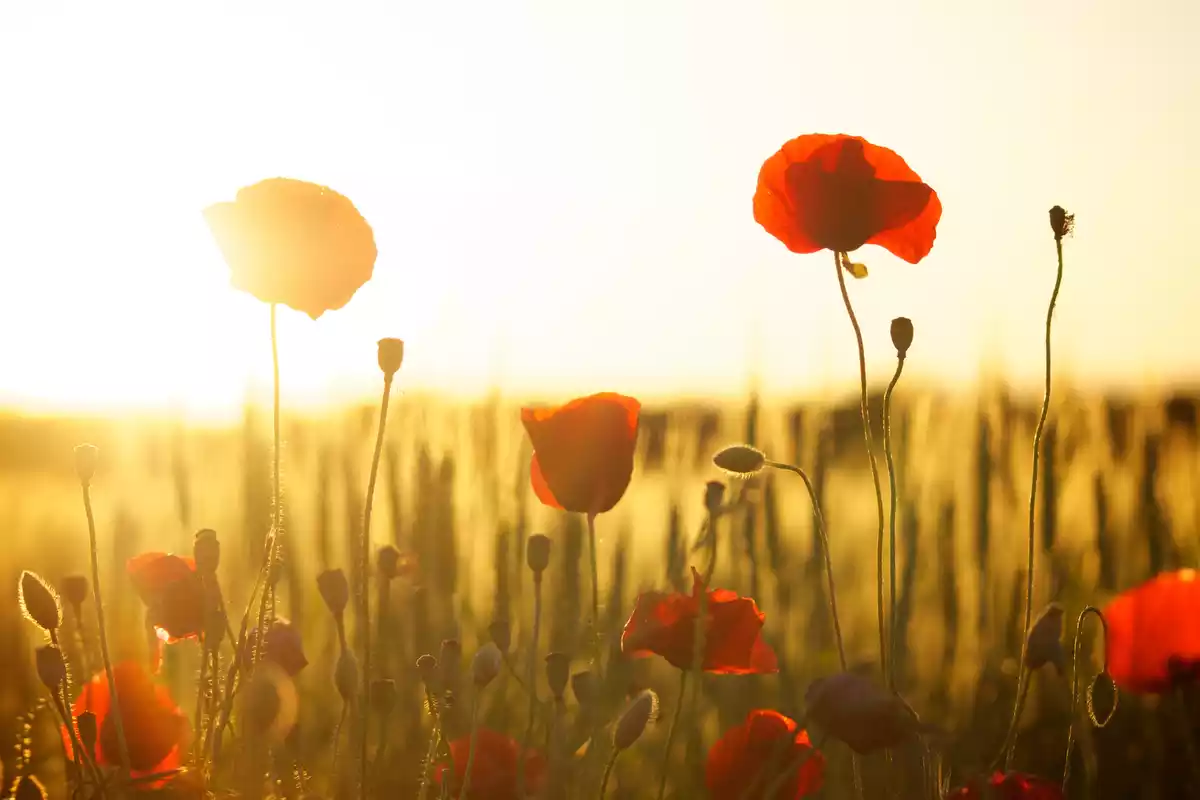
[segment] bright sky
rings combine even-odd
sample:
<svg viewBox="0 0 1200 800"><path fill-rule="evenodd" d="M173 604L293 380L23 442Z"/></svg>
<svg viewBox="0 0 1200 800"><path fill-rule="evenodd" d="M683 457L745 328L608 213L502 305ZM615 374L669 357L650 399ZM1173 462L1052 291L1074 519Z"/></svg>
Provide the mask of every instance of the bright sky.
<svg viewBox="0 0 1200 800"><path fill-rule="evenodd" d="M325 183L350 197L374 226L380 251L375 276L346 308L313 321L290 310L280 320L284 392L289 401L323 403L376 388L375 339L397 335L408 342L403 384L444 390L569 393L608 389L641 394L745 392L755 372L766 390L815 392L854 384L854 348L828 253L795 257L754 223L750 208L758 167L784 140L806 132L848 132L895 149L940 193L945 211L933 253L913 267L872 246L858 252L872 276L851 286L878 379L891 372L890 318L909 315L917 331L908 369L930 379L974 381L984 362L1013 380L1035 379L1041 369L1041 328L1055 263L1046 209L1058 202L1078 215L1054 337L1065 375L1074 381L1162 381L1200 374L1196 335L1200 277L1193 239L1200 216L1200 4L1192 0L1058 0L811 2L803 0L525 0L238 3L4 0L0 19L0 401L46 408L166 407L201 412L234 407L270 378L267 307L233 290L199 211L258 179L281 175Z"/></svg>

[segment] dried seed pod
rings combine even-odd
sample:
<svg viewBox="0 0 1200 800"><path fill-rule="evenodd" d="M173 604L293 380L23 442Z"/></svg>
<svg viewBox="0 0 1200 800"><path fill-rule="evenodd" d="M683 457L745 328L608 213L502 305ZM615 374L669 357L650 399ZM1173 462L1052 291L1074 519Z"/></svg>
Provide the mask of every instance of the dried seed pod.
<svg viewBox="0 0 1200 800"><path fill-rule="evenodd" d="M618 750L626 749L636 742L643 733L648 723L656 717L659 705L659 701L655 692L647 689L642 691L631 700L614 727L613 736L613 745Z"/></svg>
<svg viewBox="0 0 1200 800"><path fill-rule="evenodd" d="M488 642L477 651L472 660L471 667L472 679L477 687L482 688L486 686L499 675L503 664L503 657L498 647L493 642Z"/></svg>
<svg viewBox="0 0 1200 800"><path fill-rule="evenodd" d="M898 317L892 320L890 327L890 334L893 344L897 351L898 358L904 359L913 341L914 333L913 325L910 319L903 317Z"/></svg>
<svg viewBox="0 0 1200 800"><path fill-rule="evenodd" d="M722 449L714 455L713 462L719 468L732 475L742 477L753 475L765 467L766 457L764 453L748 445L733 445Z"/></svg>
<svg viewBox="0 0 1200 800"><path fill-rule="evenodd" d="M380 577L386 581L390 581L398 576L401 557L400 551L395 547L391 545L386 545L379 548L377 552L377 567Z"/></svg>
<svg viewBox="0 0 1200 800"><path fill-rule="evenodd" d="M94 757L96 752L96 746L98 734L98 725L97 718L94 712L90 711L84 711L75 717L76 727L83 747Z"/></svg>
<svg viewBox="0 0 1200 800"><path fill-rule="evenodd" d="M1056 205L1049 210L1050 223L1056 240L1060 240L1069 234L1073 229L1075 216L1072 214L1068 214L1063 207Z"/></svg>
<svg viewBox="0 0 1200 800"><path fill-rule="evenodd" d="M62 625L62 613L58 595L50 585L35 573L26 570L22 572L19 583L19 602L25 617L48 632L57 630Z"/></svg>
<svg viewBox="0 0 1200 800"><path fill-rule="evenodd" d="M526 555L527 565L534 574L535 580L540 579L541 575L549 566L551 549L551 541L548 536L541 534L534 534L527 540Z"/></svg>

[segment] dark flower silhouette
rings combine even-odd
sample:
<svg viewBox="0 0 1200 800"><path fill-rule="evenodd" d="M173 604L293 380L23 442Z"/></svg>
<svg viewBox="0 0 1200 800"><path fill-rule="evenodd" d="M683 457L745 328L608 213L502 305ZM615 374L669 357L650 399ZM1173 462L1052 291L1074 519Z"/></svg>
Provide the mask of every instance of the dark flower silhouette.
<svg viewBox="0 0 1200 800"><path fill-rule="evenodd" d="M795 721L773 710L752 710L743 724L729 729L710 747L705 768L705 781L712 800L737 800L743 797L754 787L758 788L757 798L785 770L793 768L793 776L770 796L770 800L796 800L819 790L824 782L825 757L813 748L806 730L799 729ZM793 767L800 758L805 759L798 768Z"/></svg>
<svg viewBox="0 0 1200 800"><path fill-rule="evenodd" d="M843 672L814 680L806 691L806 704L809 720L817 724L829 734L841 740L858 753L865 754L898 745L922 733L936 732L938 728L921 722L915 713L900 696L880 686L870 679L852 672Z"/></svg>
<svg viewBox="0 0 1200 800"><path fill-rule="evenodd" d="M707 672L726 674L772 673L779 671L775 651L762 639L762 629L765 618L753 599L741 597L729 589L708 590L702 668ZM694 588L692 594L647 592L640 595L622 633L621 646L626 654L639 657L659 654L678 669L689 669L693 667L696 627L701 595L705 587L699 574L693 569Z"/></svg>
<svg viewBox="0 0 1200 800"><path fill-rule="evenodd" d="M576 399L560 407L521 410L521 419L533 445L534 455L531 467L531 482L537 496L545 505L574 512L595 515L611 510L623 496L632 476L634 451L637 437L640 404L636 399L613 393L602 393Z"/></svg>
<svg viewBox="0 0 1200 800"><path fill-rule="evenodd" d="M309 664L304 652L301 634L294 624L282 617L277 617L271 622L263 643L263 657L278 666L290 677L294 677ZM248 637L248 641L257 641L258 629L254 627Z"/></svg>
<svg viewBox="0 0 1200 800"><path fill-rule="evenodd" d="M807 134L789 141L762 166L754 199L754 219L795 253L810 253L825 249L837 252L851 252L866 244L880 245L906 261L916 263L926 256L932 247L942 210L937 194L894 152L858 137L841 134Z"/></svg>
<svg viewBox="0 0 1200 800"><path fill-rule="evenodd" d="M127 571L139 595L147 607L149 623L166 634L167 642L198 636L203 632L205 623L205 594L202 582L196 571L193 559L159 552L148 552L130 559L127 563Z"/></svg>
<svg viewBox="0 0 1200 800"><path fill-rule="evenodd" d="M287 305L316 319L326 311L342 308L372 275L377 249L371 227L347 198L327 187L288 178L271 178L239 190L235 201L215 204L204 210L205 219L230 269L232 284L262 301Z"/></svg>
<svg viewBox="0 0 1200 800"><path fill-rule="evenodd" d="M1195 680L1200 673L1200 575L1193 568L1160 574L1143 584L1120 594L1102 610L1106 625L1106 647L1108 670L1118 687L1136 693L1163 693L1180 682Z"/></svg>
<svg viewBox="0 0 1200 800"><path fill-rule="evenodd" d="M985 800L989 798L997 798L1001 800L1061 800L1063 796L1059 783L1016 772L1003 773L997 772L987 779L980 777L948 794L946 800Z"/></svg>
<svg viewBox="0 0 1200 800"><path fill-rule="evenodd" d="M113 671L121 708L121 716L128 746L131 767L135 776L167 771L180 767L182 753L188 742L190 731L185 715L176 705L166 687L155 683L152 677L139 662L125 661L114 665ZM111 700L106 676L102 671L84 685L72 708L74 717L89 711L95 715L98 731L96 754L99 765L119 766L119 752L115 717L110 714ZM70 740L64 727L62 734L70 750Z"/></svg>
<svg viewBox="0 0 1200 800"><path fill-rule="evenodd" d="M448 784L453 796L461 800L519 800L517 785L518 761L520 746L516 740L486 728L480 728L477 734L476 749L472 770L469 798L458 797L463 782L470 750L470 736L464 736L449 743L452 764L442 766L437 773L438 785ZM525 754L525 782L528 793L532 795L540 792L545 778L546 763L544 758L537 750L530 749Z"/></svg>

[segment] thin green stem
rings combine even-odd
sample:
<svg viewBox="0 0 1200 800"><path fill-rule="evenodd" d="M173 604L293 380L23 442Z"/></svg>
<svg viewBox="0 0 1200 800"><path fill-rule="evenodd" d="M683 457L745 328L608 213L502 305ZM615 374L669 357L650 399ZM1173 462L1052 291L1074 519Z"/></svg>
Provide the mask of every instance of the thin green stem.
<svg viewBox="0 0 1200 800"><path fill-rule="evenodd" d="M114 720L117 737L121 779L127 778L130 773L130 761L127 741L116 682L108 645L101 587L96 528L90 494L90 483L84 480L81 484L83 501L89 533L93 593L101 653L110 696L112 713L110 717Z"/></svg>
<svg viewBox="0 0 1200 800"><path fill-rule="evenodd" d="M791 472L801 477L809 494L813 508L816 525L816 532L820 540L824 558L831 618L839 659L840 666L843 671L847 670L847 660L839 618L836 595L836 588L830 551L830 544L823 516L815 489L807 473L798 466L772 461L766 461L764 466Z"/></svg>
<svg viewBox="0 0 1200 800"><path fill-rule="evenodd" d="M1028 646L1028 640L1032 619L1033 597L1035 582L1035 541L1036 503L1042 440L1050 403L1052 370L1051 331L1053 316L1063 277L1063 254L1061 237L1056 237L1057 268L1055 281L1046 316L1044 345L1045 351L1045 392L1033 444L1030 498L1028 509L1028 529L1026 583L1026 598L1021 653L1019 664L1024 665ZM1023 667L1018 677L1018 693L1009 732L1006 738L1005 759L1005 771L1010 768L1015 753L1016 733L1025 693L1023 684L1028 678Z"/></svg>
<svg viewBox="0 0 1200 800"><path fill-rule="evenodd" d="M478 714L479 698L479 693L475 692L472 699L471 712L471 724L468 757L464 772L463 783L459 796L465 800L470 797L469 793L476 754L479 726ZM523 752L519 757L519 761L524 759Z"/></svg>
<svg viewBox="0 0 1200 800"><path fill-rule="evenodd" d="M593 633L594 644L596 651L596 664L598 676L602 669L602 659L600 655L600 644L599 594L598 575L597 550L595 527L595 515L590 513L586 514L591 574L592 612L591 618Z"/></svg>
<svg viewBox="0 0 1200 800"><path fill-rule="evenodd" d="M80 741L78 733L70 706L63 698L66 690L65 681L54 694L52 698L52 702L60 718L67 730L71 742L73 759L81 773L82 766L86 766L90 775L103 796L104 780L97 766Z"/></svg>
<svg viewBox="0 0 1200 800"><path fill-rule="evenodd" d="M262 644L266 633L268 599L271 593L271 574L274 569L282 539L282 507L280 469L281 447L281 429L280 374L278 352L277 317L277 304L271 303L270 308L270 331L273 373L273 453L272 476L272 518L264 569L259 578L263 581L258 613L258 634L252 664L256 664L261 657Z"/></svg>
<svg viewBox="0 0 1200 800"><path fill-rule="evenodd" d="M370 527L378 469L384 441L388 408L393 378L393 374L385 374L377 431L364 506L364 518L360 541L360 577L358 591L359 611L363 645L363 699L359 713L360 779L360 800L367 800L368 788L368 733L371 656L370 615L369 593Z"/></svg>
<svg viewBox="0 0 1200 800"><path fill-rule="evenodd" d="M868 401L864 343L860 327L848 294L842 264L844 254L835 251L835 268L843 301L856 338L859 364L860 390L860 411L875 495L878 521L877 548L877 607L880 647L881 670L884 677L888 675L886 636L886 624L884 606L884 515L880 477L874 450L873 435L871 428Z"/></svg>
<svg viewBox="0 0 1200 800"><path fill-rule="evenodd" d="M678 697L675 709L669 729L664 749L659 786L657 796L658 800L664 800L670 767L670 758L672 746L678 727L686 697L687 681L690 670L680 670L680 679Z"/></svg>
<svg viewBox="0 0 1200 800"><path fill-rule="evenodd" d="M891 415L891 400L905 363L905 356L899 355L895 372L885 392L883 404L884 451L889 480L888 550L890 558L889 571L889 641L890 647L888 660L889 666L889 688L895 693L898 655L896 648L897 640L896 622L897 618L897 601L896 588L897 584L896 527L898 498L896 473L892 446Z"/></svg>
<svg viewBox="0 0 1200 800"><path fill-rule="evenodd" d="M201 634L201 658L197 689L196 704L195 708L193 729L196 733L196 739L193 745L192 760L193 766L203 760L203 742L199 734L203 730L206 695L206 685L208 677L209 653L209 639L207 635Z"/></svg>
<svg viewBox="0 0 1200 800"><path fill-rule="evenodd" d="M221 690L220 677L220 657L219 648L212 648L209 652L211 663L210 669L213 683L210 699L201 759L202 763L207 762L209 752L213 746L213 739L218 711L221 705L220 694Z"/></svg>
<svg viewBox="0 0 1200 800"><path fill-rule="evenodd" d="M607 762L605 767L597 796L599 800L603 800L606 793L608 784L615 765L616 760L621 750L614 748Z"/></svg>
<svg viewBox="0 0 1200 800"><path fill-rule="evenodd" d="M1072 653L1071 701L1067 743L1062 784L1062 792L1065 797L1070 776L1071 756L1074 740L1074 732L1076 719L1078 695L1078 662L1084 621L1088 614L1094 614L1100 622L1106 641L1107 639L1107 622L1101 611L1093 606L1086 606L1081 612L1077 620ZM1091 694L1089 689L1088 711L1090 719L1098 728L1106 725L1111 716L1102 722L1095 717L1091 701ZM1107 650L1104 650L1102 673L1108 673Z"/></svg>
<svg viewBox="0 0 1200 800"><path fill-rule="evenodd" d="M535 572L533 581L534 593L534 600L532 634L529 646L527 673L527 687L529 696L528 719L520 744L520 755L517 765L517 789L519 798L525 796L525 754L528 750L538 708L536 674L542 607L542 576L540 572Z"/></svg>

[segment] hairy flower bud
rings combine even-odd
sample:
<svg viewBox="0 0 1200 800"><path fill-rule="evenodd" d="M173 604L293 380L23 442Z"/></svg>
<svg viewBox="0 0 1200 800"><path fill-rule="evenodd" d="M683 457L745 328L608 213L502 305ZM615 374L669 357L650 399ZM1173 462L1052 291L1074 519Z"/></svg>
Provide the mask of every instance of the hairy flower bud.
<svg viewBox="0 0 1200 800"><path fill-rule="evenodd" d="M19 583L19 602L25 617L48 632L56 630L61 626L62 620L61 608L57 594L41 577L30 571L22 571Z"/></svg>
<svg viewBox="0 0 1200 800"><path fill-rule="evenodd" d="M74 448L76 474L82 485L89 486L95 473L98 461L98 448L90 444L82 444Z"/></svg>
<svg viewBox="0 0 1200 800"><path fill-rule="evenodd" d="M898 317L892 320L890 328L891 339L900 359L904 359L913 341L914 331L913 325L910 319L903 317Z"/></svg>
<svg viewBox="0 0 1200 800"><path fill-rule="evenodd" d="M534 574L535 580L540 578L541 574L549 566L551 547L551 541L548 536L541 534L534 534L528 538L526 551L527 565Z"/></svg>
<svg viewBox="0 0 1200 800"><path fill-rule="evenodd" d="M204 575L214 575L217 569L220 559L220 545L215 530L205 528L199 531L194 535L193 556L197 573Z"/></svg>
<svg viewBox="0 0 1200 800"><path fill-rule="evenodd" d="M503 664L503 657L498 647L493 642L487 642L475 654L472 660L471 667L472 679L477 687L482 688L486 686L499 675Z"/></svg>
<svg viewBox="0 0 1200 800"><path fill-rule="evenodd" d="M657 714L659 703L656 693L651 690L643 690L631 700L614 727L613 736L613 745L618 750L626 749L636 742L643 733L647 725Z"/></svg>
<svg viewBox="0 0 1200 800"><path fill-rule="evenodd" d="M436 658L431 654L423 654L417 659L416 664L420 678L427 688L431 689L435 686L438 675L438 663Z"/></svg>
<svg viewBox="0 0 1200 800"><path fill-rule="evenodd" d="M400 369L404 354L404 341L394 338L383 338L378 341L378 365L387 378L391 378Z"/></svg>
<svg viewBox="0 0 1200 800"><path fill-rule="evenodd" d="M35 652L35 665L38 676L44 686L56 692L66 677L66 665L61 649L56 645L51 644L37 648Z"/></svg>
<svg viewBox="0 0 1200 800"><path fill-rule="evenodd" d="M754 474L761 470L766 462L765 454L755 448L748 445L732 445L721 450L713 456L713 462L719 468L733 475L742 477Z"/></svg>

